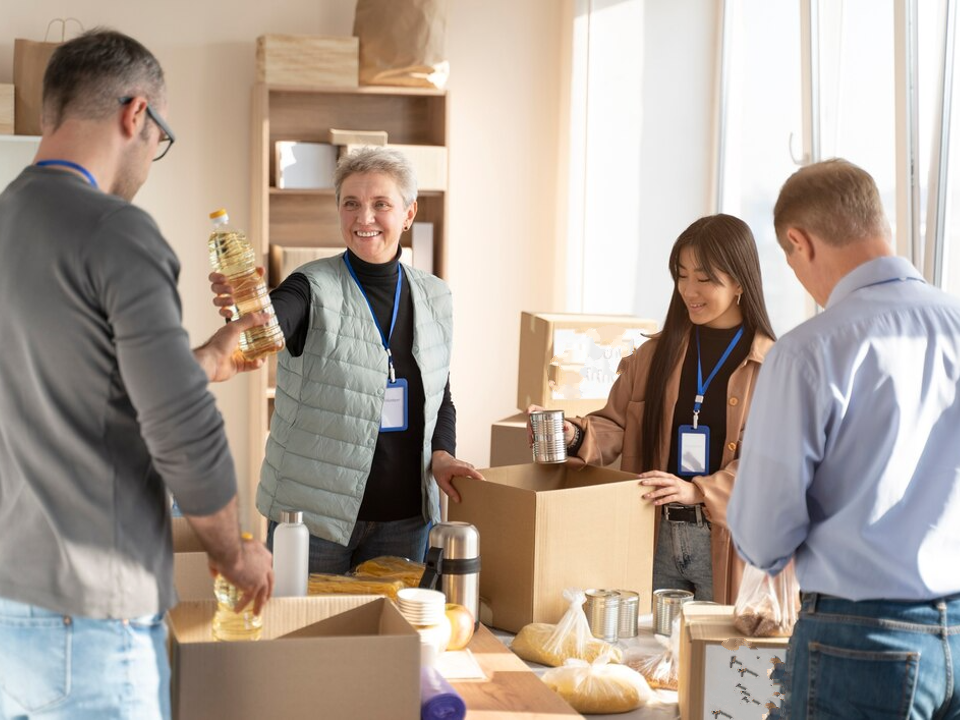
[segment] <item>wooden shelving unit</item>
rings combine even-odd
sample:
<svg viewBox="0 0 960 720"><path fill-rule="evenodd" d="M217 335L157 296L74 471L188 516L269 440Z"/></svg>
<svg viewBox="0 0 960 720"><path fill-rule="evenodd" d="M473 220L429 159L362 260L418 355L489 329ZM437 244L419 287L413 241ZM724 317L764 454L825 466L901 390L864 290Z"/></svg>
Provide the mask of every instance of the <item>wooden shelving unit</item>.
<svg viewBox="0 0 960 720"><path fill-rule="evenodd" d="M253 87L252 108L252 182L250 239L260 254L261 264L267 268L271 245L302 247L343 247L333 189L281 189L274 186L274 143L283 140L326 143L329 129L385 130L390 144L447 146L447 97L445 92L430 89L374 87L344 88L309 88L258 84ZM253 504L275 393L276 359L272 358L267 372L251 373L249 479L246 525L263 534L266 526ZM433 223L433 271L441 277L445 274L446 210L446 192L431 191L419 193L417 221ZM400 240L405 248L412 242L409 231ZM281 278L269 278L273 285Z"/></svg>

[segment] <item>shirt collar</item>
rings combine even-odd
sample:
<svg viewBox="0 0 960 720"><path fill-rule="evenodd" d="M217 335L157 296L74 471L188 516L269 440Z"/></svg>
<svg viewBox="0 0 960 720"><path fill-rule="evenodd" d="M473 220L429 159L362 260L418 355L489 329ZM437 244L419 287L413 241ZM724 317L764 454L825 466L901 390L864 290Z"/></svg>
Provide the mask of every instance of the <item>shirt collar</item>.
<svg viewBox="0 0 960 720"><path fill-rule="evenodd" d="M843 277L834 288L829 297L826 308L832 307L857 290L873 285L894 281L917 280L925 283L926 281L916 268L907 259L897 256L884 256L866 262L860 265Z"/></svg>

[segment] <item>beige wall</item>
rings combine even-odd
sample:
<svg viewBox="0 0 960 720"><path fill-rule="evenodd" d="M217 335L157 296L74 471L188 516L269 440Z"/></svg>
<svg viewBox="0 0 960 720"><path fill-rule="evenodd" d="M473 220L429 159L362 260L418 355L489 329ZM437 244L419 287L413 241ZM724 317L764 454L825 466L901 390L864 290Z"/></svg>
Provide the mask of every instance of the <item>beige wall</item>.
<svg viewBox="0 0 960 720"><path fill-rule="evenodd" d="M447 274L455 296L456 326L452 386L458 411L459 455L479 466L488 464L490 423L515 411L519 312L524 309L547 310L559 307L557 274L559 109L562 24L560 10L567 0L451 0L447 43L451 63L449 135L451 144ZM171 0L160 4L83 0L70 4L70 12L90 27L103 23L134 36L154 51L166 70L169 92L169 120L179 139L168 157L156 165L136 201L153 215L180 258L184 322L194 344L203 340L219 326L205 278L208 272L205 244L210 210L225 205L239 226L249 227L249 98L255 70L254 39L266 32L350 35L355 0L275 0L269 3ZM12 82L13 37L42 38L48 19L66 13L62 1L0 2L0 82ZM248 384L239 379L215 388L241 476L256 472L246 461Z"/></svg>

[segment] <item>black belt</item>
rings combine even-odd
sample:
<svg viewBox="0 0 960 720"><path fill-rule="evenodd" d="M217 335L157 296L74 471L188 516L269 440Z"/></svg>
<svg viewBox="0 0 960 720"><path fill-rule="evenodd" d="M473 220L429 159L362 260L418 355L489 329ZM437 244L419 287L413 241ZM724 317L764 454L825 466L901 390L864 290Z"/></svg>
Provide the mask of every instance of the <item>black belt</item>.
<svg viewBox="0 0 960 720"><path fill-rule="evenodd" d="M701 504L689 506L679 505L667 505L663 506L663 519L673 522L683 522L701 525L707 522Z"/></svg>

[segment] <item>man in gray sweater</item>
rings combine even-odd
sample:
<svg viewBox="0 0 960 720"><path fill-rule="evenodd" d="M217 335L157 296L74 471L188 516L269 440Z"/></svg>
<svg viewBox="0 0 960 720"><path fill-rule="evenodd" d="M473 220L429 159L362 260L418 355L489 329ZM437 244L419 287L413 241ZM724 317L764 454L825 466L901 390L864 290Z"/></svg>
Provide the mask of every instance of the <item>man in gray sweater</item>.
<svg viewBox="0 0 960 720"><path fill-rule="evenodd" d="M168 490L172 492L210 555L210 566L238 586L258 613L272 592L271 556L261 544L240 539L234 469L221 418L207 384L253 368L236 351L240 332L266 319L258 315L227 325L196 351L189 348L177 290L179 262L148 214L129 203L174 138L165 121L166 97L162 70L153 55L134 39L115 32L95 29L57 48L44 81L43 134L36 160L0 196L0 517L0 718L36 717L53 718L169 718L169 676L162 614L175 603Z"/></svg>

